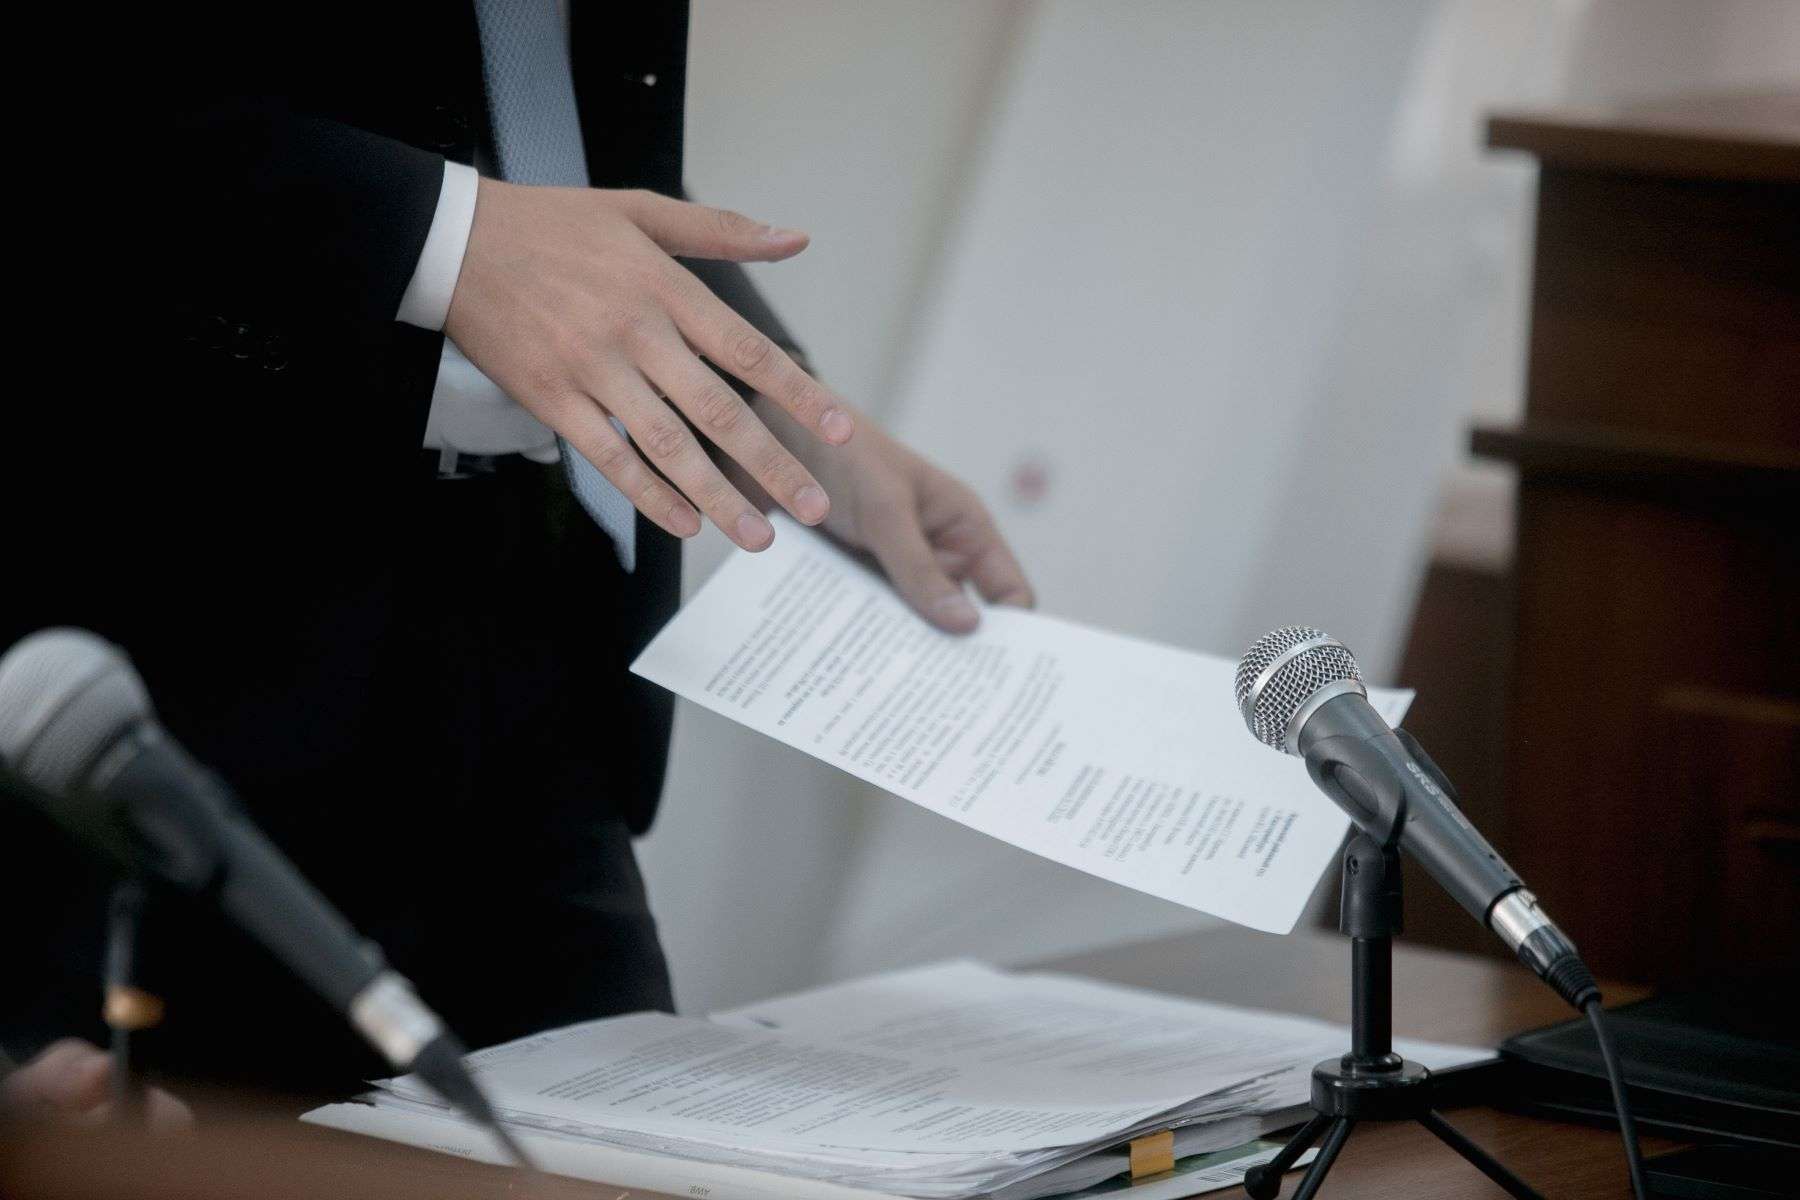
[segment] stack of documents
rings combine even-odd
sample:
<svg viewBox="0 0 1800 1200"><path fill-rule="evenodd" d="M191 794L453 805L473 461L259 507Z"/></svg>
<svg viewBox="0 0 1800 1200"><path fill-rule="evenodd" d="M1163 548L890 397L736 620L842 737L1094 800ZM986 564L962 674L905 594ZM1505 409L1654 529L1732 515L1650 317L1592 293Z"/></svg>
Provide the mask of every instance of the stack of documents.
<svg viewBox="0 0 1800 1200"><path fill-rule="evenodd" d="M1185 1000L1052 974L1012 974L972 962L953 962L844 983L700 1019L643 1013L579 1024L477 1052L469 1059L504 1121L547 1169L596 1181L712 1197L778 1195L836 1200L867 1192L933 1198L988 1196L1024 1200L1090 1188L1129 1170L1123 1142L1172 1129L1177 1159L1224 1151L1240 1170L1253 1159L1237 1148L1302 1116L1311 1065L1348 1048L1347 1030L1314 1020ZM422 1083L407 1077L384 1081L358 1101L307 1113L307 1121L492 1161L504 1161L491 1139L446 1108ZM1490 1057L1488 1050L1403 1042L1400 1051L1437 1070ZM1210 1186L1196 1173L1182 1196Z"/></svg>

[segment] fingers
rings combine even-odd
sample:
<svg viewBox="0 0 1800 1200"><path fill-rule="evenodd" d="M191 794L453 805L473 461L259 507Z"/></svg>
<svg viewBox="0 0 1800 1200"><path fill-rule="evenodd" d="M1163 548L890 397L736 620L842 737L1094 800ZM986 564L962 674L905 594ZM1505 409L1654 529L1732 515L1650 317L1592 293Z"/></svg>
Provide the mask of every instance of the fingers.
<svg viewBox="0 0 1800 1200"><path fill-rule="evenodd" d="M9 1113L38 1118L69 1117L104 1121L111 1107L112 1062L108 1053L85 1041L62 1038L0 1082L0 1116ZM157 1130L186 1128L193 1123L192 1111L184 1102L160 1088L150 1087L144 1092L147 1125Z"/></svg>
<svg viewBox="0 0 1800 1200"><path fill-rule="evenodd" d="M63 1039L52 1044L0 1084L0 1107L22 1112L52 1112L73 1115L91 1112L107 1102L111 1065L108 1055L90 1043L74 1039Z"/></svg>
<svg viewBox="0 0 1800 1200"><path fill-rule="evenodd" d="M826 493L811 474L754 413L735 390L684 347L670 344L651 350L643 364L647 375L694 423L697 428L755 480L772 499L804 524L815 525L824 520L830 507Z"/></svg>
<svg viewBox="0 0 1800 1200"><path fill-rule="evenodd" d="M556 429L644 515L674 537L687 538L699 533L700 519L692 506L647 466L591 396L578 394L567 397L554 411ZM622 370L594 390L609 404L627 403L633 387L647 395L650 389L633 373Z"/></svg>
<svg viewBox="0 0 1800 1200"><path fill-rule="evenodd" d="M683 336L699 353L781 406L802 427L829 444L840 445L851 439L855 422L841 400L798 366L786 352L724 304L690 273L677 265L669 278L671 311Z"/></svg>
<svg viewBox="0 0 1800 1200"><path fill-rule="evenodd" d="M981 499L966 485L931 464L922 464L916 482L920 520L939 555L940 564L952 577L972 582L982 597L991 603L1031 608L1035 601L1034 592L1022 568Z"/></svg>
<svg viewBox="0 0 1800 1200"><path fill-rule="evenodd" d="M896 590L925 620L950 633L968 633L980 622L976 607L940 563L920 523L916 506L900 495L890 501L871 504L863 520L865 541Z"/></svg>
<svg viewBox="0 0 1800 1200"><path fill-rule="evenodd" d="M622 193L620 198L630 219L671 255L735 261L779 261L801 252L809 242L808 235L798 230L777 229L730 210L719 209L666 197L647 190Z"/></svg>
<svg viewBox="0 0 1800 1200"><path fill-rule="evenodd" d="M1035 604L1035 595L1022 567L987 513L984 508L980 512L980 523L985 526L982 536L983 545L970 559L967 576L985 600L996 604L1027 608Z"/></svg>
<svg viewBox="0 0 1800 1200"><path fill-rule="evenodd" d="M986 507L967 486L926 463L915 479L918 516L914 519L934 551L937 568L948 579L971 582L982 597L992 604L1031 607L1035 601L1033 590L1019 562L998 529Z"/></svg>
<svg viewBox="0 0 1800 1200"><path fill-rule="evenodd" d="M677 414L659 397L636 371L619 367L591 381L595 392L626 426L635 445L668 481L736 544L749 551L763 550L773 541L774 533L766 518L726 478ZM596 462L605 474L607 468Z"/></svg>

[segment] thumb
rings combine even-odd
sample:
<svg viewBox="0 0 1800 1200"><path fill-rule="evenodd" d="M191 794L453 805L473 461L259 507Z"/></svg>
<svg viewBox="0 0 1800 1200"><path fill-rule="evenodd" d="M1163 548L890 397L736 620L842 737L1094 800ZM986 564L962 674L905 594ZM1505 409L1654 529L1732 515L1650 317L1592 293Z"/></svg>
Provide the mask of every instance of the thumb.
<svg viewBox="0 0 1800 1200"><path fill-rule="evenodd" d="M777 261L798 254L809 242L808 235L800 231L775 228L734 211L704 206L645 191L628 194L627 214L641 230L672 256L739 261Z"/></svg>
<svg viewBox="0 0 1800 1200"><path fill-rule="evenodd" d="M915 508L906 503L881 507L864 521L867 547L904 600L931 624L950 633L968 633L979 624L979 612L962 588L942 568L919 523Z"/></svg>

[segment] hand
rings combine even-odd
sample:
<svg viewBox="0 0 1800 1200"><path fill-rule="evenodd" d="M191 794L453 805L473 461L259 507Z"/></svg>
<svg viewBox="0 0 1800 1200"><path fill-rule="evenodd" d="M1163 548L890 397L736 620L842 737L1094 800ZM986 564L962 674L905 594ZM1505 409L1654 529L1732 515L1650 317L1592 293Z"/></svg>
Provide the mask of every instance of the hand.
<svg viewBox="0 0 1800 1200"><path fill-rule="evenodd" d="M25 1119L56 1119L103 1120L111 1107L112 1062L110 1056L88 1042L75 1039L62 1039L52 1044L0 1082L0 1113ZM147 1118L151 1128L182 1128L192 1124L193 1116L187 1106L164 1090L152 1087L146 1092Z"/></svg>
<svg viewBox="0 0 1800 1200"><path fill-rule="evenodd" d="M445 332L484 373L594 464L646 517L674 536L691 537L700 529L696 506L740 547L760 551L774 535L762 513L732 485L671 407L679 410L784 509L806 525L819 524L831 509L826 490L699 355L767 395L816 441L838 445L850 440L855 422L844 404L717 298L671 255L759 262L786 259L806 248L806 234L767 227L738 214L669 199L650 192L520 186L482 179L466 255L446 320ZM631 434L622 438L607 417L616 417Z"/></svg>
<svg viewBox="0 0 1800 1200"><path fill-rule="evenodd" d="M980 614L963 589L966 580L989 602L1030 608L1034 602L1032 587L983 503L969 487L916 454L865 418L859 418L857 441L841 449L819 450L810 447L803 431L759 398L758 405L773 430L793 447L838 499L822 526L838 540L872 555L901 596L925 619L947 632L966 633L977 627Z"/></svg>

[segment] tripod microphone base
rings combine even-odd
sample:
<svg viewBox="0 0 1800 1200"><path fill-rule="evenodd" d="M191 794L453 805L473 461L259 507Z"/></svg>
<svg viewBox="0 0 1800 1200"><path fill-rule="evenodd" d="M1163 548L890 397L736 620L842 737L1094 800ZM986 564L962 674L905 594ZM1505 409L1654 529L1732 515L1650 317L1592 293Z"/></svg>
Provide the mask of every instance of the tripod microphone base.
<svg viewBox="0 0 1800 1200"><path fill-rule="evenodd" d="M1375 1066L1359 1064L1349 1055L1342 1058L1322 1061L1313 1068L1311 1083L1311 1106L1315 1112L1330 1117L1342 1117L1360 1120L1398 1120L1413 1119L1430 1109L1430 1071L1419 1063L1390 1056L1391 1067L1384 1063Z"/></svg>
<svg viewBox="0 0 1800 1200"><path fill-rule="evenodd" d="M1361 1121L1417 1121L1516 1200L1542 1200L1541 1196L1433 1111L1433 1079L1428 1068L1392 1053L1392 987L1391 938L1401 925L1401 874L1394 846L1380 844L1365 833L1353 837L1345 852L1340 929L1352 938L1352 1053L1318 1063L1312 1071L1310 1106L1315 1114L1269 1162L1249 1169L1243 1187L1250 1200L1275 1200L1281 1190L1281 1178L1316 1141L1320 1150L1290 1200L1312 1200L1355 1126Z"/></svg>
<svg viewBox="0 0 1800 1200"><path fill-rule="evenodd" d="M1337 1060L1327 1060L1312 1069L1312 1103L1314 1114L1273 1158L1244 1172L1244 1194L1253 1200L1272 1200L1282 1193L1282 1176L1323 1135L1318 1159L1313 1159L1291 1200L1313 1200L1358 1121L1417 1121L1515 1200L1541 1200L1545 1199L1431 1108L1430 1073L1417 1063L1406 1063L1407 1074L1388 1085L1338 1086L1349 1072L1341 1072ZM1364 1115L1349 1115L1344 1112L1319 1112L1320 1101L1363 1107Z"/></svg>
<svg viewBox="0 0 1800 1200"><path fill-rule="evenodd" d="M1313 1196L1357 1121L1421 1120L1431 1112L1431 1073L1423 1065L1389 1054L1360 1059L1354 1054L1319 1062L1311 1075L1311 1105L1315 1115L1270 1162L1250 1169L1244 1180L1245 1193L1254 1200L1271 1200L1279 1194L1281 1177L1322 1134L1322 1146L1295 1194L1296 1200Z"/></svg>

